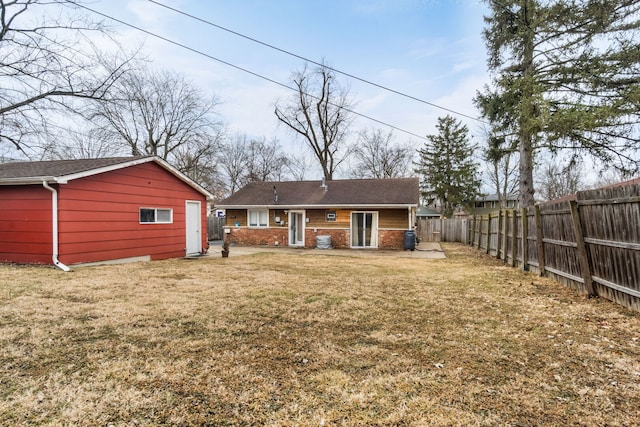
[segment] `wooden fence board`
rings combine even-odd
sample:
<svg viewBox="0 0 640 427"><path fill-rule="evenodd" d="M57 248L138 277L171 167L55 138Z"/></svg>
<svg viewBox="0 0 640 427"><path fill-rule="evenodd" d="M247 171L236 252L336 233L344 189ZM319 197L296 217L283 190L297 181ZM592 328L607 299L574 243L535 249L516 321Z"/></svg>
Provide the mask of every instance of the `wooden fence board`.
<svg viewBox="0 0 640 427"><path fill-rule="evenodd" d="M212 216L207 217L207 237L209 241L216 240L223 240L223 227L225 223L225 218L223 218Z"/></svg>
<svg viewBox="0 0 640 427"><path fill-rule="evenodd" d="M474 216L463 223L461 219L440 219L441 241L460 242L469 244L513 266L520 266L525 270L532 265L539 274L550 277L579 292L598 295L640 312L640 195L640 179L628 184L580 192L573 198L545 203L523 210L499 210L484 217ZM449 233L449 228L457 228Z"/></svg>

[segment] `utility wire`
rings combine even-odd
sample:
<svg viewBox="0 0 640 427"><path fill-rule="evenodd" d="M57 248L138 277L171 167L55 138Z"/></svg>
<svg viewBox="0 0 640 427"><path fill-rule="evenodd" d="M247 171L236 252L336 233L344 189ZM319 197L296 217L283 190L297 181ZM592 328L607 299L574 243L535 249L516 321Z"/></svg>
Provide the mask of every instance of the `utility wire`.
<svg viewBox="0 0 640 427"><path fill-rule="evenodd" d="M320 98L314 95L303 92L293 87L255 72L223 60L191 47L168 38L144 29L93 9L87 6L72 1L75 5L91 12L136 30L174 45L223 64L254 76L295 92L301 93L312 98L319 100ZM427 138L407 130L398 127L358 112L333 103L329 103L331 106L343 109L343 110L379 124L420 139L427 140Z"/></svg>
<svg viewBox="0 0 640 427"><path fill-rule="evenodd" d="M456 111L416 97L354 75L307 58L300 55L235 31L188 13L167 5L155 0L146 0L152 3L182 15L216 28L269 48L327 69L350 78L401 96L451 113L460 116L485 124L488 124L481 119L462 113Z"/></svg>

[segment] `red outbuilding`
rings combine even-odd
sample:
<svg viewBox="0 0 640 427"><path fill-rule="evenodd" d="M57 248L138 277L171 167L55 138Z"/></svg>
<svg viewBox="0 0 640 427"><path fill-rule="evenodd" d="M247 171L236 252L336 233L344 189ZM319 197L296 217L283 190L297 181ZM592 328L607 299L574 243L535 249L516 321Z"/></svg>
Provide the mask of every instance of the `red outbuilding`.
<svg viewBox="0 0 640 427"><path fill-rule="evenodd" d="M9 163L0 165L0 262L53 264L66 271L73 264L116 261L154 260L202 254L208 249L206 226L206 204L213 196L199 185L158 157L109 158Z"/></svg>

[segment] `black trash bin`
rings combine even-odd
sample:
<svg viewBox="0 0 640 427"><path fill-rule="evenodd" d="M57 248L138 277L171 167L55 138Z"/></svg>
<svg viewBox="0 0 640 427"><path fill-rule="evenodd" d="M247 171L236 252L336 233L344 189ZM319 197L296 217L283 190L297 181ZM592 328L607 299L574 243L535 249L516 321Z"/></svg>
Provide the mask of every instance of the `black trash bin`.
<svg viewBox="0 0 640 427"><path fill-rule="evenodd" d="M414 251L416 247L416 233L412 230L408 230L404 231L404 237L403 242L404 250L409 250Z"/></svg>

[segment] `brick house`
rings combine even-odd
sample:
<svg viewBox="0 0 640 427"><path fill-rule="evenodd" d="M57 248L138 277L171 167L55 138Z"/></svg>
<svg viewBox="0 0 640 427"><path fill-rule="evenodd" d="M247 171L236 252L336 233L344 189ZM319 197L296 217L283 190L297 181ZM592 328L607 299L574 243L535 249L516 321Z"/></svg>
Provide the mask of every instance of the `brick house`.
<svg viewBox="0 0 640 427"><path fill-rule="evenodd" d="M250 183L226 199L216 204L216 209L224 209L226 217L225 236L231 242L244 245L259 245L301 247L309 248L316 247L319 238L325 242L329 237L333 248L403 249L404 230L413 230L416 220L416 211L419 201L419 182L417 178L394 178L388 179L271 182L254 182Z"/></svg>

